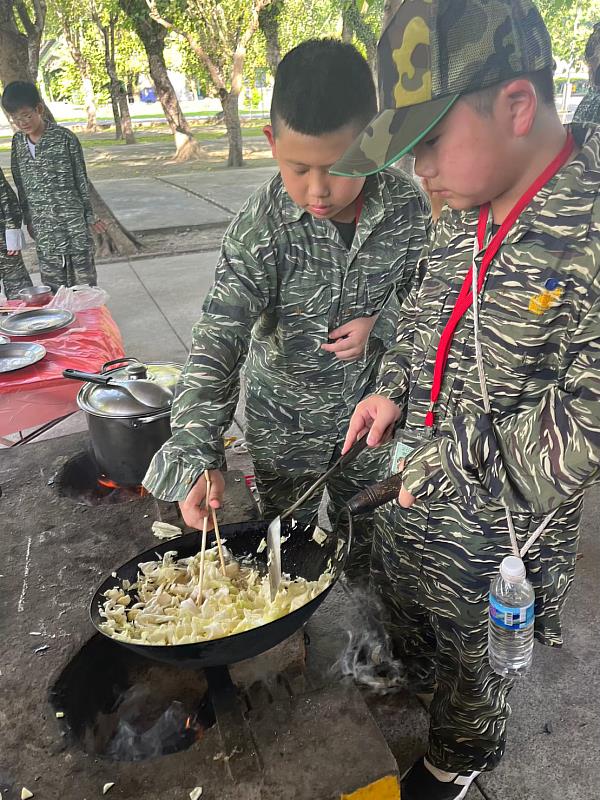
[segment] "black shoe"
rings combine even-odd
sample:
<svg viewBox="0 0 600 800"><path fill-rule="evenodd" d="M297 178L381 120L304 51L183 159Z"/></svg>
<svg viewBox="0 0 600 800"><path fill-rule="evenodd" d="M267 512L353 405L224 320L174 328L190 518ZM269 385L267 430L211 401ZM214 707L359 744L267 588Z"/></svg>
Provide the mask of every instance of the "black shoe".
<svg viewBox="0 0 600 800"><path fill-rule="evenodd" d="M429 769L425 762L425 758L420 758L403 777L401 781L401 794L402 800L464 800L471 784L480 773L472 772L466 775L458 774L452 776L434 768ZM447 774L448 780L444 779Z"/></svg>

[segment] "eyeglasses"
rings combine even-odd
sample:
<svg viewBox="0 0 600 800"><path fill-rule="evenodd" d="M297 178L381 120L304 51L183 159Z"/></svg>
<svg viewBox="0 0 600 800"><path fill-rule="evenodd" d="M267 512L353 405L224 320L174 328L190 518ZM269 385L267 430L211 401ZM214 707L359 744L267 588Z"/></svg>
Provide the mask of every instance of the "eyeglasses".
<svg viewBox="0 0 600 800"><path fill-rule="evenodd" d="M9 115L9 120L17 125L26 124L32 121L38 113L34 111L17 115Z"/></svg>

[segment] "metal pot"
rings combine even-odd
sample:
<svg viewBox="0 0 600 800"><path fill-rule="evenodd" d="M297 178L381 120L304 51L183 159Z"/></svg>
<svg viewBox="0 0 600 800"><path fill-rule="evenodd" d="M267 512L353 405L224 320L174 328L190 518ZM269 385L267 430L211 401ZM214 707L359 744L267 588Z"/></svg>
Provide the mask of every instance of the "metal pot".
<svg viewBox="0 0 600 800"><path fill-rule="evenodd" d="M100 472L122 486L140 486L154 455L171 436L170 422L171 402L163 408L152 409L117 389L85 382L77 396L78 407L85 412L94 456ZM104 363L101 372L123 381L142 379L152 380L173 391L183 366L166 362L156 362L142 363L136 358L124 358Z"/></svg>

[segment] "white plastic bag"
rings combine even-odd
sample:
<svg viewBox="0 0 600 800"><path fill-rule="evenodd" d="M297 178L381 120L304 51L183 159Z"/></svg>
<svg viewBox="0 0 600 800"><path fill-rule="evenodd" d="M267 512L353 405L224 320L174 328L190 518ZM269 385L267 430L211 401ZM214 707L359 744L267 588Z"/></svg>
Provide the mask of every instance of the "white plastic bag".
<svg viewBox="0 0 600 800"><path fill-rule="evenodd" d="M80 286L70 287L60 286L53 298L49 303L47 307L65 309L74 312L97 308L105 305L109 297L108 293L101 288L82 285Z"/></svg>

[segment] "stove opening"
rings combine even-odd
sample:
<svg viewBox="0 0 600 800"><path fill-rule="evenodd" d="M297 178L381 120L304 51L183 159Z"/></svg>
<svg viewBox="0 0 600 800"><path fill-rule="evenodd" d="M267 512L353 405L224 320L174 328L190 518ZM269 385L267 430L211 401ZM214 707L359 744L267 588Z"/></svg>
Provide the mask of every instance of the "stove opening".
<svg viewBox="0 0 600 800"><path fill-rule="evenodd" d="M121 486L104 475L100 474L94 459L90 453L83 452L68 460L61 468L54 479L54 485L61 496L69 498L79 504L90 506L107 505L134 501L150 495L142 486L130 487Z"/></svg>
<svg viewBox="0 0 600 800"><path fill-rule="evenodd" d="M215 722L204 673L200 670L181 669L153 662L97 634L81 650L63 671L51 691L51 702L54 710L65 715L60 721L66 725L71 736L88 754L116 761L140 761L170 754L187 749L200 739Z"/></svg>

